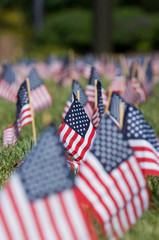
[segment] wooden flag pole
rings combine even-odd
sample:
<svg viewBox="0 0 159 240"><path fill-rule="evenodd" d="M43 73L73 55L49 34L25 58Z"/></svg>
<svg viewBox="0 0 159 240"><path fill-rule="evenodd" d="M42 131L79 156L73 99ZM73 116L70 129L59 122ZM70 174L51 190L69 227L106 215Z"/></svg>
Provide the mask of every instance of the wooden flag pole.
<svg viewBox="0 0 159 240"><path fill-rule="evenodd" d="M132 71L131 79L133 79L135 77L135 73L137 70L137 61L134 61Z"/></svg>
<svg viewBox="0 0 159 240"><path fill-rule="evenodd" d="M146 72L150 59L150 57L145 57L144 64L143 63L144 74Z"/></svg>
<svg viewBox="0 0 159 240"><path fill-rule="evenodd" d="M77 90L77 98L79 102L80 100L80 90Z"/></svg>
<svg viewBox="0 0 159 240"><path fill-rule="evenodd" d="M121 102L119 106L119 129L122 130L123 126L124 110L124 102Z"/></svg>
<svg viewBox="0 0 159 240"><path fill-rule="evenodd" d="M96 78L94 82L95 86L95 111L97 108L97 101L98 97L97 84L97 80Z"/></svg>
<svg viewBox="0 0 159 240"><path fill-rule="evenodd" d="M74 101L74 95L72 93L72 104Z"/></svg>
<svg viewBox="0 0 159 240"><path fill-rule="evenodd" d="M30 86L29 78L26 78L27 88L29 101L31 113L32 121L32 129L33 133L34 145L36 145L36 132L35 123L33 110L32 105L31 99Z"/></svg>
<svg viewBox="0 0 159 240"><path fill-rule="evenodd" d="M112 88L110 88L108 94L108 102L105 108L105 112L103 113L107 114L108 112L108 110L110 105L112 93Z"/></svg>
<svg viewBox="0 0 159 240"><path fill-rule="evenodd" d="M121 61L122 71L122 76L126 76L127 75L126 64L125 56L122 54L120 54L119 57L120 63Z"/></svg>
<svg viewBox="0 0 159 240"><path fill-rule="evenodd" d="M122 84L122 89L121 87L122 91L121 89L121 94L124 94L126 85L126 79L123 75Z"/></svg>

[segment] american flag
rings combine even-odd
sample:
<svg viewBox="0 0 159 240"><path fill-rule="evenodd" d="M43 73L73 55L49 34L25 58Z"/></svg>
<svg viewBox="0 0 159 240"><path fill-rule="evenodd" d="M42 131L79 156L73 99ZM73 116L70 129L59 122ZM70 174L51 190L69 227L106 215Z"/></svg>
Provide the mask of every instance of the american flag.
<svg viewBox="0 0 159 240"><path fill-rule="evenodd" d="M19 136L21 129L26 125L32 122L30 107L28 96L27 87L26 80L21 86L18 92L17 99L18 97L16 107L17 107L16 114L16 119L15 123L11 126L3 130L3 145L6 146L13 144L16 142Z"/></svg>
<svg viewBox="0 0 159 240"><path fill-rule="evenodd" d="M31 94L31 100L34 112L38 112L52 105L53 99L52 101L52 97L47 88L42 81L39 76L35 69L33 68L30 73L28 77L29 78Z"/></svg>
<svg viewBox="0 0 159 240"><path fill-rule="evenodd" d="M104 107L103 103L102 94L101 95L102 89L101 82L98 81L97 84L97 107L94 111L92 117L92 122L95 129L97 129L99 126L102 116L104 112Z"/></svg>
<svg viewBox="0 0 159 240"><path fill-rule="evenodd" d="M86 87L86 95L88 99L88 102L93 105L94 108L95 100L95 80L99 81L100 83L101 81L101 80L95 68L96 67L92 67L91 73L88 85ZM103 102L104 108L106 107L107 103L107 98L106 93L103 87L101 89Z"/></svg>
<svg viewBox="0 0 159 240"><path fill-rule="evenodd" d="M64 151L62 146L59 142L55 128L53 126L49 126L43 133L36 146L31 151L24 161L18 172L12 176L7 186L0 193L0 232L1 240L21 240L19 239L34 240L69 239L95 239L95 235L91 228L85 213L79 201L80 193L75 186L64 156Z"/></svg>
<svg viewBox="0 0 159 240"><path fill-rule="evenodd" d="M66 149L73 158L78 161L85 158L85 156L87 152L90 147L95 134L95 130L93 126L83 108L80 102L79 102L74 93L74 100L69 109L59 129L59 136L61 141Z"/></svg>
<svg viewBox="0 0 159 240"><path fill-rule="evenodd" d="M144 78L143 84L145 91L147 95L151 95L153 92L154 81L152 67L152 63L151 60L148 64L145 75L145 80Z"/></svg>
<svg viewBox="0 0 159 240"><path fill-rule="evenodd" d="M91 72L91 65L90 64L85 62L83 65L82 76L87 79L89 79Z"/></svg>
<svg viewBox="0 0 159 240"><path fill-rule="evenodd" d="M124 102L124 112L126 109L127 103L125 101L120 95L116 93L112 93L111 100L109 108L110 116L112 116L117 122L118 124L119 122L119 115L120 107L120 103Z"/></svg>
<svg viewBox="0 0 159 240"><path fill-rule="evenodd" d="M141 112L133 106L128 105L126 110L125 113L123 131L125 138L128 140L129 144L132 148L140 164L142 170L145 175L152 175L159 176L159 144L153 129L152 128L146 121L143 116Z"/></svg>
<svg viewBox="0 0 159 240"><path fill-rule="evenodd" d="M65 85L71 82L72 80L70 74L71 70L70 72L69 56L66 56L63 60L63 66L61 70L61 72L59 76L59 80L58 80L60 84L61 85Z"/></svg>
<svg viewBox="0 0 159 240"><path fill-rule="evenodd" d="M121 95L122 97L127 103L132 104L136 104L140 103L140 96L139 92L136 91L136 89L134 89L132 82L130 79L127 79L126 83L125 92Z"/></svg>
<svg viewBox="0 0 159 240"><path fill-rule="evenodd" d="M84 78L89 79L91 72L92 65L94 64L94 60L95 60L92 54L87 54L85 58L84 60L83 58L83 74L82 74Z"/></svg>
<svg viewBox="0 0 159 240"><path fill-rule="evenodd" d="M114 76L114 79L113 77L112 82L109 88L110 89L111 87L112 91L113 92L117 92L115 93L122 94L125 90L125 85L126 79L122 74L122 69L121 64L118 68L118 71L116 76Z"/></svg>
<svg viewBox="0 0 159 240"><path fill-rule="evenodd" d="M72 86L72 90L68 100L66 103L66 105L64 109L64 111L62 115L62 119L64 119L72 103L72 98L73 92L77 97L77 91L79 91L80 95L79 93L80 102L84 109L90 119L91 119L93 112L92 106L89 104L85 93L84 90L78 81L74 80L73 79Z"/></svg>
<svg viewBox="0 0 159 240"><path fill-rule="evenodd" d="M16 79L15 74L12 69L10 65L9 64L5 64L3 67L2 77L1 75L0 80L0 97L1 97L11 102L16 102L17 97L18 87L16 83Z"/></svg>
<svg viewBox="0 0 159 240"><path fill-rule="evenodd" d="M136 221L149 206L149 194L146 185L146 181L132 150L129 146L127 141L123 139L123 135L108 116L104 115L98 130L91 149L87 154L87 158L84 162L83 166L81 166L79 175L75 179L75 184L86 198L87 200L86 204L91 207L92 210L97 217L99 221L103 226L109 238L114 240L113 235L121 237L128 228L135 224Z"/></svg>
<svg viewBox="0 0 159 240"><path fill-rule="evenodd" d="M60 85L66 85L71 83L72 81L72 79L78 79L79 75L75 72L74 66L74 62L72 60L71 62L70 56L66 56L63 60L63 69L62 67L61 73L59 77L59 81Z"/></svg>
<svg viewBox="0 0 159 240"><path fill-rule="evenodd" d="M125 84L126 80L124 76L115 76L112 81L111 85L110 85L109 89L111 88L113 92L115 92L119 94L122 94L125 90Z"/></svg>
<svg viewBox="0 0 159 240"><path fill-rule="evenodd" d="M136 92L137 94L138 92L139 97L138 102L139 104L142 103L146 102L147 98L147 96L144 86L142 82L140 83L136 78L132 78L134 79L131 79L131 83L133 88Z"/></svg>

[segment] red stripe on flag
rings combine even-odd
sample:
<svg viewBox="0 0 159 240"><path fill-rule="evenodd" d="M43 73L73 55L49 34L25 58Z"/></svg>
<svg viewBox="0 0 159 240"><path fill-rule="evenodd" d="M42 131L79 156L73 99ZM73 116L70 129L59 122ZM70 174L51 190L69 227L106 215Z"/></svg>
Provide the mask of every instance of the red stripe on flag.
<svg viewBox="0 0 159 240"><path fill-rule="evenodd" d="M54 219L54 216L51 212L50 206L49 203L48 198L44 198L44 202L49 216L50 220L51 223L56 234L57 238L58 239L62 238L61 237L59 233L55 223L56 223L56 219Z"/></svg>
<svg viewBox="0 0 159 240"><path fill-rule="evenodd" d="M37 225L38 232L40 236L40 239L42 240L46 240L43 234L39 221L37 215L36 210L34 206L34 204L32 201L30 204L31 211L33 215L35 221L36 227Z"/></svg>
<svg viewBox="0 0 159 240"><path fill-rule="evenodd" d="M22 217L19 211L19 209L12 193L12 191L10 186L9 184L7 190L10 197L11 201L13 205L13 208L16 213L16 215L18 218L21 228L21 229L23 233L24 239L28 240L28 236L24 225Z"/></svg>

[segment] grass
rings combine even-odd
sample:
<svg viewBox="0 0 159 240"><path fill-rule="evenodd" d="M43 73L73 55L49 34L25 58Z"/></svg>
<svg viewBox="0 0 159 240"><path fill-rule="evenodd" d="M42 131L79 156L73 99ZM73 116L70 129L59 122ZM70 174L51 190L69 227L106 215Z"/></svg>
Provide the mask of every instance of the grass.
<svg viewBox="0 0 159 240"><path fill-rule="evenodd" d="M20 138L15 146L11 146L7 148L3 148L2 143L2 135L3 129L13 124L15 120L15 116L16 106L2 99L0 99L0 160L0 187L3 187L7 181L10 175L14 171L13 168L14 164L19 161L28 153L30 148L33 144L32 131L31 125L26 126L22 129ZM124 236L123 240L150 240L148 239L159 240L159 178L151 176L147 177L148 182L148 186L150 190L151 194L151 205L149 210L145 212L141 219L137 221L136 225L131 228ZM38 136L44 127L43 124L43 115L50 113L54 123L58 129L61 122L61 115L63 111L65 104L70 92L70 86L66 87L61 87L51 80L45 82L49 89L53 97L54 101L53 106L36 115L35 119L37 135ZM154 92L153 96L149 97L147 103L143 104L139 107L146 119L153 127L158 137L159 135L159 110L158 106L159 98L159 84L154 86ZM84 79L80 81L84 87L87 84ZM103 81L105 88L109 85L109 82ZM105 239L105 237L100 235L100 239Z"/></svg>

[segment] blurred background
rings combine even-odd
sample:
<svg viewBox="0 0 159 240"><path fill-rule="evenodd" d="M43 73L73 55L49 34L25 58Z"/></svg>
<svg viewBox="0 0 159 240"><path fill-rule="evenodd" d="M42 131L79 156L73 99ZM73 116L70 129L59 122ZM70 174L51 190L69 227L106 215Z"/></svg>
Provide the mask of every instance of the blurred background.
<svg viewBox="0 0 159 240"><path fill-rule="evenodd" d="M60 55L66 54L70 48L74 49L77 54L84 54L90 52L96 54L100 54L108 52L143 53L158 51L159 47L159 0L75 0L14 0L0 0L0 60L7 58L13 61L23 56L32 57L43 58L52 53Z"/></svg>

